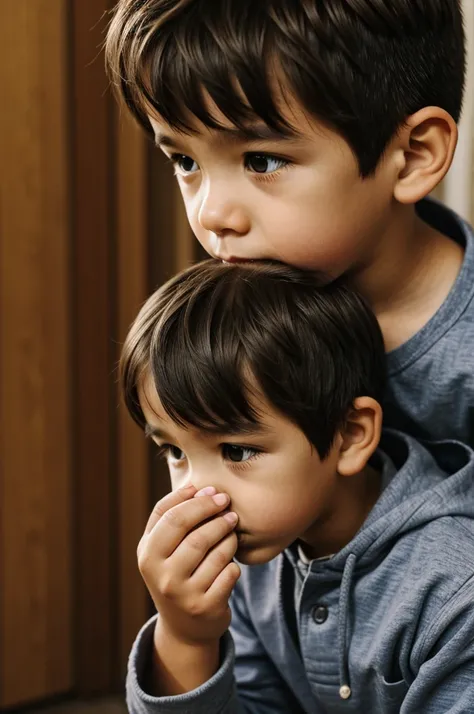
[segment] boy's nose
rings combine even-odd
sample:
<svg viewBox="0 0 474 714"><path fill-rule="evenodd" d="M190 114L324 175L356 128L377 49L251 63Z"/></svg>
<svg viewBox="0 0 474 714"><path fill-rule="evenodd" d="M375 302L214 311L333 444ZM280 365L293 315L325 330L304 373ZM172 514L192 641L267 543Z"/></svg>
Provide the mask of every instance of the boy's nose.
<svg viewBox="0 0 474 714"><path fill-rule="evenodd" d="M205 230L217 236L223 238L229 235L245 235L250 229L250 224L248 214L245 210L245 208L236 196L230 196L230 187L221 187L221 190L215 189L208 191L200 206L198 217L199 224Z"/></svg>

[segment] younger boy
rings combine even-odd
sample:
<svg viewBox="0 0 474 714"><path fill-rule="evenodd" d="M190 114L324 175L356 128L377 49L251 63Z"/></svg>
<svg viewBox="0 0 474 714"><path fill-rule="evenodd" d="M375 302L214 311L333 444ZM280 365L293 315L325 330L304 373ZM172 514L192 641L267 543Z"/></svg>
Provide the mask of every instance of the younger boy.
<svg viewBox="0 0 474 714"><path fill-rule="evenodd" d="M121 361L121 382L130 414L156 442L169 465L173 492L156 504L138 549L140 569L160 615L144 627L131 654L127 699L131 714L162 712L217 714L306 714L352 712L360 714L465 714L474 712L474 453L460 442L447 441L429 451L407 435L388 431L378 449L382 416L379 403L384 385L384 345L377 322L365 303L338 280L322 287L309 273L278 264L224 264L210 260L186 270L161 288L145 303L126 340Z"/></svg>
<svg viewBox="0 0 474 714"><path fill-rule="evenodd" d="M384 402L385 423L415 436L437 439L454 438L474 446L473 406L474 402L474 242L471 228L451 211L425 198L445 176L454 154L463 90L465 56L460 0L141 0L120 0L107 37L107 59L111 78L132 111L174 165L190 224L199 241L210 254L219 259L271 259L324 273L328 281L343 274L368 301L380 322L388 352L388 387Z"/></svg>

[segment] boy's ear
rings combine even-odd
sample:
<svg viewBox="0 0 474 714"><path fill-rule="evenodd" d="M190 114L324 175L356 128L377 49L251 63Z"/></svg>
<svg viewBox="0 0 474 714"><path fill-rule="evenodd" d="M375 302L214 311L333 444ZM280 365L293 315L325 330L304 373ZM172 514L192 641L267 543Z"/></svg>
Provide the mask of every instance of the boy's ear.
<svg viewBox="0 0 474 714"><path fill-rule="evenodd" d="M396 154L399 161L399 172L394 191L395 199L403 204L413 204L428 195L442 180L451 166L457 142L458 134L457 125L449 113L438 107L425 107L408 118L406 122L398 133L396 143Z"/></svg>
<svg viewBox="0 0 474 714"><path fill-rule="evenodd" d="M382 424L382 410L380 404L370 397L361 397L356 399L347 417L345 425L339 434L342 440L339 452L339 457L337 469L338 473L343 476L350 476L355 475L363 469L376 449L380 440Z"/></svg>

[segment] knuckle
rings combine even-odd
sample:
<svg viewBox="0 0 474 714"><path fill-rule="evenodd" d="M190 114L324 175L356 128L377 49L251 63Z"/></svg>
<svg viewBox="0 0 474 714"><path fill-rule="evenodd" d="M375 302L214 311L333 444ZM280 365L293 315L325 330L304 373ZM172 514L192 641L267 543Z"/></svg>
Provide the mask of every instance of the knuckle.
<svg viewBox="0 0 474 714"><path fill-rule="evenodd" d="M223 576L221 584L222 590L227 591L234 586L240 576L241 571L239 566L233 561L227 565L223 572Z"/></svg>
<svg viewBox="0 0 474 714"><path fill-rule="evenodd" d="M223 567L228 564L229 560L229 553L222 548L218 546L213 553L213 560L218 566Z"/></svg>
<svg viewBox="0 0 474 714"><path fill-rule="evenodd" d="M157 519L161 519L166 512L167 510L163 502L164 501L158 501L160 502L156 503L153 509L153 514L159 518Z"/></svg>
<svg viewBox="0 0 474 714"><path fill-rule="evenodd" d="M142 575L148 571L151 559L149 551L145 545L139 545L137 550L137 554L138 566L139 570Z"/></svg>
<svg viewBox="0 0 474 714"><path fill-rule="evenodd" d="M241 573L241 569L239 565L233 561L229 564L228 572L229 570L229 576L232 580L236 580L240 577Z"/></svg>
<svg viewBox="0 0 474 714"><path fill-rule="evenodd" d="M160 578L159 585L159 589L163 596L169 598L173 598L176 591L176 585L175 580L171 573L163 573Z"/></svg>
<svg viewBox="0 0 474 714"><path fill-rule="evenodd" d="M145 548L145 544L143 536L137 545L136 554L139 563L143 552Z"/></svg>
<svg viewBox="0 0 474 714"><path fill-rule="evenodd" d="M209 608L212 613L212 619L220 622L224 625L224 629L227 629L230 623L231 619L231 613L227 598L225 597L223 598L221 593L216 594L215 592L212 599L209 603Z"/></svg>
<svg viewBox="0 0 474 714"><path fill-rule="evenodd" d="M206 610L205 605L201 600L195 598L189 602L187 608L188 614L192 617L201 617L206 614Z"/></svg>
<svg viewBox="0 0 474 714"><path fill-rule="evenodd" d="M187 541L189 546L194 550L201 552L203 551L207 551L209 547L209 543L205 536L196 532L194 532L187 537Z"/></svg>
<svg viewBox="0 0 474 714"><path fill-rule="evenodd" d="M173 496L177 499L179 498L180 501L189 499L191 494L189 485L187 486L182 486L173 491Z"/></svg>
<svg viewBox="0 0 474 714"><path fill-rule="evenodd" d="M183 520L179 513L175 509L171 509L166 511L163 515L161 520L171 527L176 528L180 528L183 524Z"/></svg>
<svg viewBox="0 0 474 714"><path fill-rule="evenodd" d="M214 501L212 496L207 495L196 499L197 504L201 511L206 514L213 513L217 510L222 509L222 506L218 506Z"/></svg>

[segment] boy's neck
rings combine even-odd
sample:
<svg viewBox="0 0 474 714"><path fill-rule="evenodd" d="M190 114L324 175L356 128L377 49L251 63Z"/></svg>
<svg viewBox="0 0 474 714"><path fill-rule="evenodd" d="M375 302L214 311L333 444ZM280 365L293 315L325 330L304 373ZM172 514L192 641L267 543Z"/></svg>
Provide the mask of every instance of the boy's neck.
<svg viewBox="0 0 474 714"><path fill-rule="evenodd" d="M463 259L463 249L457 243L422 221L417 215L414 207L399 206L393 224L364 265L353 276L353 285L370 303L379 321L384 335L387 351L393 350L405 342L424 326L444 302L458 275Z"/></svg>
<svg viewBox="0 0 474 714"><path fill-rule="evenodd" d="M333 503L326 514L320 518L299 541L304 553L308 558L313 559L335 554L351 541L361 527L380 496L382 479L381 473L368 464L359 474L349 477L339 476L339 484L334 496Z"/></svg>

